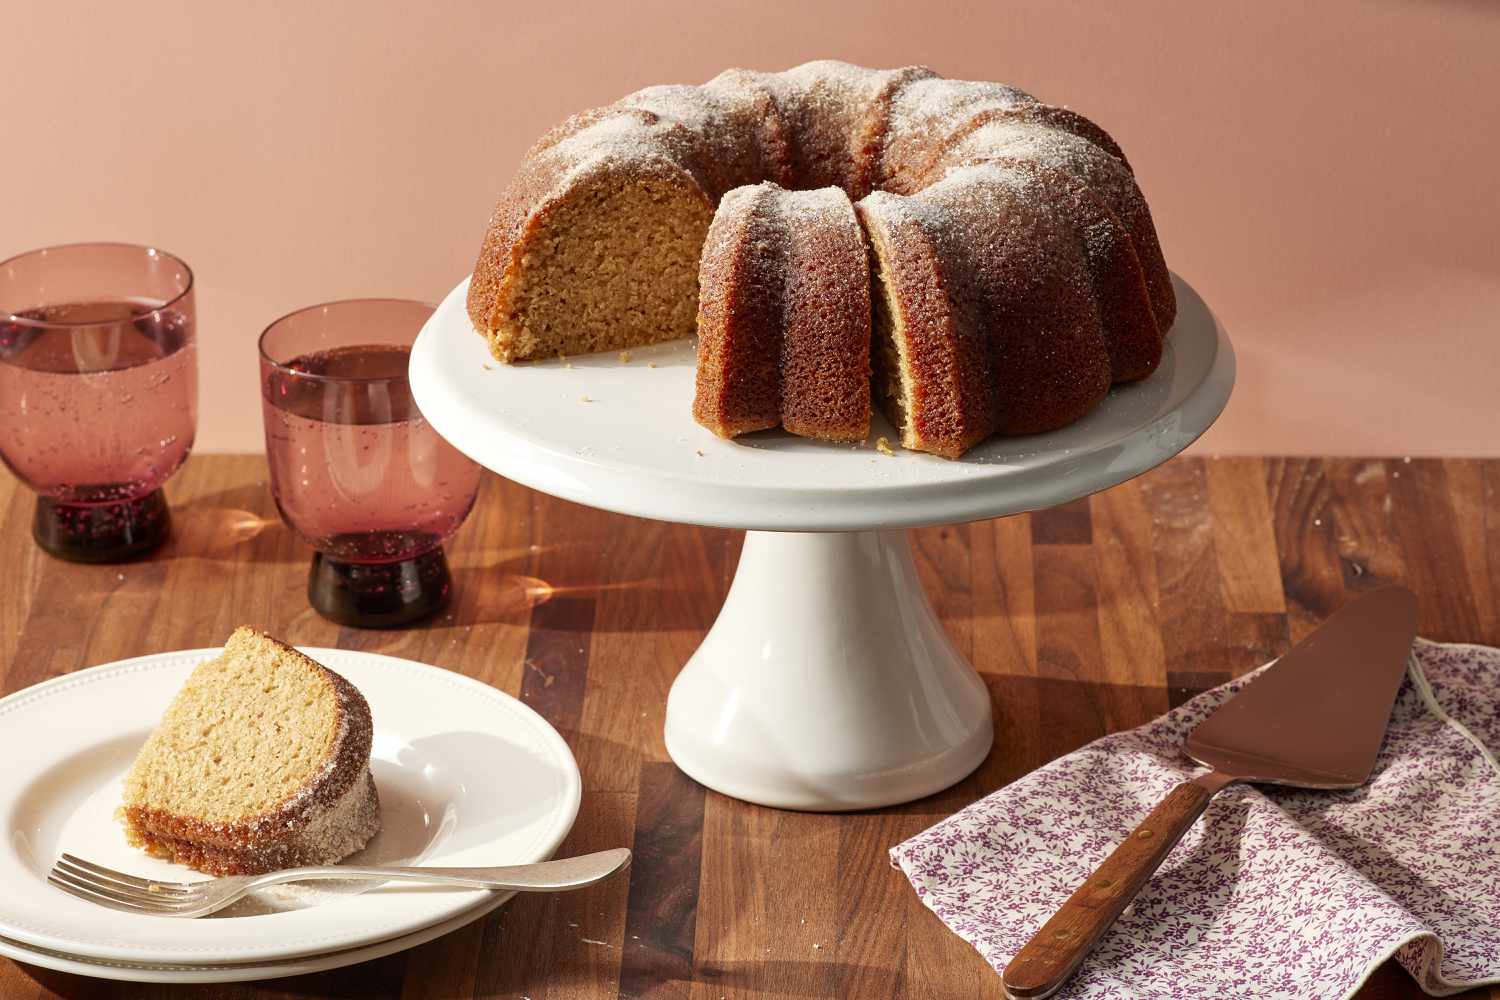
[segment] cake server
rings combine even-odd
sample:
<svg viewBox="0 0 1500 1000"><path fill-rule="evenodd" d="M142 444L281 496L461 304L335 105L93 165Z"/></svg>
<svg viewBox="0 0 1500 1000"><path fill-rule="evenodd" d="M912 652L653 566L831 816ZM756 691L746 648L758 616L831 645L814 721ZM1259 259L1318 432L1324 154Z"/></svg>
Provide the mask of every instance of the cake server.
<svg viewBox="0 0 1500 1000"><path fill-rule="evenodd" d="M1002 978L1007 994L1017 1000L1046 997L1059 989L1150 878L1216 793L1234 782L1270 783L1312 789L1349 789L1365 784L1374 765L1415 636L1417 612L1416 596L1402 587L1384 587L1350 602L1200 723L1187 738L1183 751L1210 770L1178 785L1072 895L1005 967Z"/></svg>

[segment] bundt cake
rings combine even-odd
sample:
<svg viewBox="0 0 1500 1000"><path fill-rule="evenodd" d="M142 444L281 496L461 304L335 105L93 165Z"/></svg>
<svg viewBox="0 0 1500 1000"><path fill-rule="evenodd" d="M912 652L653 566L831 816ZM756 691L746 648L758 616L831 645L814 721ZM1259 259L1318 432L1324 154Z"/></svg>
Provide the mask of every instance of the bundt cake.
<svg viewBox="0 0 1500 1000"><path fill-rule="evenodd" d="M724 437L780 426L795 434L835 441L862 441L868 434L871 410L870 356L871 336L870 283L865 243L849 197L837 187L791 192L769 182L732 189L720 201L701 254L698 359L693 413L698 422Z"/></svg>
<svg viewBox="0 0 1500 1000"><path fill-rule="evenodd" d="M724 436L779 424L800 433L844 439L861 436L847 404L845 336L820 326L839 308L816 295L845 295L843 255L789 238L778 218L808 205L832 214L832 194L806 199L806 189L837 187L852 201L866 246L874 395L909 447L953 458L992 433L1021 434L1052 429L1082 417L1116 383L1153 372L1175 313L1172 286L1147 205L1119 146L1092 121L1002 84L943 79L923 67L881 71L821 60L777 74L731 69L702 86L651 87L563 122L535 145L496 208L468 289L468 314L498 360L507 362L637 346L699 333L700 369L694 415ZM815 340L837 355L812 366L805 351Z"/></svg>
<svg viewBox="0 0 1500 1000"><path fill-rule="evenodd" d="M152 853L214 875L254 874L311 864L331 864L364 847L380 826L379 800L369 769L373 730L368 703L348 681L290 647L251 628L239 628L231 635L221 655L198 666L168 707L158 728L150 735L125 780L122 812L128 840Z"/></svg>

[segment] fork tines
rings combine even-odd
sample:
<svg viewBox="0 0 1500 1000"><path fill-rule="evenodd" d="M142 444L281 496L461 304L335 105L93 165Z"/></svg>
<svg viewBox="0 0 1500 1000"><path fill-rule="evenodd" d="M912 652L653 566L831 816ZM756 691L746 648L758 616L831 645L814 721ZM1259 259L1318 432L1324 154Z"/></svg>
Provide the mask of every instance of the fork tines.
<svg viewBox="0 0 1500 1000"><path fill-rule="evenodd" d="M70 894L90 902L126 912L141 913L172 914L195 908L201 903L201 892L194 883L161 882L128 875L65 853L55 864L47 879L49 883Z"/></svg>

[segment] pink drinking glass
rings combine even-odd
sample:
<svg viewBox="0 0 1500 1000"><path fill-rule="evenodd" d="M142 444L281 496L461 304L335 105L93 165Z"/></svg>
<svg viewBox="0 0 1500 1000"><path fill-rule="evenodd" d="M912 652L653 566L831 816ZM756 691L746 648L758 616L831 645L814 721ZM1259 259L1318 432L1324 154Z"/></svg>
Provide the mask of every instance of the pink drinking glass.
<svg viewBox="0 0 1500 1000"><path fill-rule="evenodd" d="M328 303L304 309L277 320L261 335L259 347L263 410L272 492L281 515L315 551L309 577L308 597L315 610L336 623L364 627L398 627L428 616L447 604L452 582L441 544L463 523L476 498L481 470L433 431L413 401L407 376L410 347L434 307L420 302L391 299L364 299Z"/></svg>
<svg viewBox="0 0 1500 1000"><path fill-rule="evenodd" d="M0 460L38 495L32 534L43 549L69 561L104 562L133 558L159 545L169 534L171 517L161 486L187 458L196 427L197 385L193 275L179 258L150 247L94 242L37 250L0 262Z"/></svg>

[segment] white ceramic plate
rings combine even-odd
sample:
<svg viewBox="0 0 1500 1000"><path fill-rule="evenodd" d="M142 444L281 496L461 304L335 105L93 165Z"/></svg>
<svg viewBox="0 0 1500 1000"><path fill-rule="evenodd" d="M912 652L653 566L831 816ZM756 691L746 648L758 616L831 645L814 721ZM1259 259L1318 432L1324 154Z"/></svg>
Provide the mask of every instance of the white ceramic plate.
<svg viewBox="0 0 1500 1000"><path fill-rule="evenodd" d="M409 934L356 948L283 960L234 964L190 964L142 963L92 959L60 952L34 948L0 936L0 955L23 963L72 974L119 981L178 984L206 984L253 981L316 973L372 960L420 945L455 930L490 913L512 897L513 893L496 893L450 919Z"/></svg>
<svg viewBox="0 0 1500 1000"><path fill-rule="evenodd" d="M429 319L412 349L410 372L413 391L422 412L443 437L483 466L543 492L601 509L662 520L738 528L809 532L878 529L963 522L1048 507L1108 488L1159 464L1186 447L1213 423L1228 401L1236 367L1231 342L1202 299L1181 277L1173 276L1179 310L1158 371L1140 382L1115 387L1101 404L1079 421L1047 434L988 438L957 462L897 448L893 456L877 452L875 439L899 437L878 414L867 442L842 446L769 431L723 441L691 420L695 364L693 341L682 340L631 351L627 364L614 352L511 366L494 362L465 313L466 280L453 290Z"/></svg>
<svg viewBox="0 0 1500 1000"><path fill-rule="evenodd" d="M200 876L129 847L114 816L122 778L137 751L192 668L218 649L152 655L68 674L0 700L0 810L7 836L0 853L0 936L25 946L88 959L145 964L212 965L262 963L355 949L413 934L470 912L491 899L485 892L411 885L328 884L272 889L212 917L190 920L130 915L84 903L45 883L45 874L61 851L149 877L187 881ZM478 866L533 862L550 857L574 824L582 792L577 766L565 743L546 721L511 696L456 673L393 657L345 650L307 649L307 653L354 682L370 703L375 727L372 769L382 801L383 831L355 858L372 863Z"/></svg>

